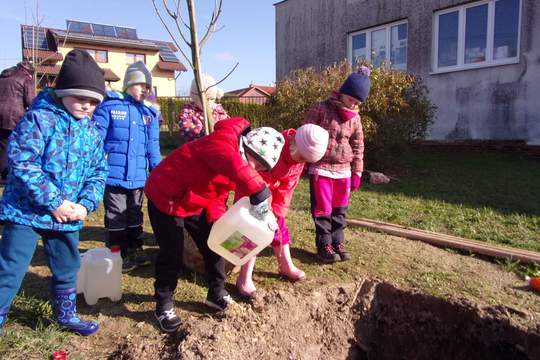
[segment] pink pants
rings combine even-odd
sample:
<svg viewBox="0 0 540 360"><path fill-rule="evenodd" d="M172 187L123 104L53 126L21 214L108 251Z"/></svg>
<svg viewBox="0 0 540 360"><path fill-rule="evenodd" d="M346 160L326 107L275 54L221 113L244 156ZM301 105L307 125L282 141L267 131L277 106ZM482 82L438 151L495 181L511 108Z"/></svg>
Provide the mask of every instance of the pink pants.
<svg viewBox="0 0 540 360"><path fill-rule="evenodd" d="M311 175L312 216L317 217L331 215L333 208L343 208L347 207L349 202L350 188L351 183L350 178L336 179L315 175Z"/></svg>
<svg viewBox="0 0 540 360"><path fill-rule="evenodd" d="M344 230L346 226L346 212L349 201L350 187L350 178L338 179L334 179L317 175L312 175L310 181L311 208L316 232L316 244L319 250L330 244L337 245L344 242Z"/></svg>
<svg viewBox="0 0 540 360"><path fill-rule="evenodd" d="M286 224L285 219L284 217L277 217L277 221L279 228L276 230L274 238L271 244L271 246L277 247L275 246L285 245L290 243L290 236L288 228Z"/></svg>

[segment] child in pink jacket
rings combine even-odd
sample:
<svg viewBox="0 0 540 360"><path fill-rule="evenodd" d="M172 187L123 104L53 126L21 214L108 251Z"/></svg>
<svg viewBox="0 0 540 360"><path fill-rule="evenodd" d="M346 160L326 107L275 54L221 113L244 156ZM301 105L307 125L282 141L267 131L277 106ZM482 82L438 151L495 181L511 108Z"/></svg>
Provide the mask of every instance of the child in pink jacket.
<svg viewBox="0 0 540 360"><path fill-rule="evenodd" d="M330 98L313 106L305 117L305 123L317 124L328 131L330 137L327 151L323 158L316 163L309 166L312 216L315 224L317 252L318 258L325 263L332 263L339 260L345 261L351 258L344 245L344 230L346 226L346 212L349 201L350 191L356 191L360 186L363 169L364 139L362 126L359 111L361 104L365 102L369 94L370 89L369 68L362 66L359 71L351 74L342 85L338 92L333 92Z"/></svg>
<svg viewBox="0 0 540 360"><path fill-rule="evenodd" d="M294 191L298 184L306 162L315 163L323 157L326 151L329 137L328 132L319 126L312 124L306 124L296 130L290 129L281 132L286 141L276 166L270 171L260 172L263 179L267 184L272 194L271 207L280 228L276 232L272 245L278 264L278 270L281 275L293 281L297 281L305 278L305 273L296 267L292 262L289 245L290 237L285 218L289 209ZM255 256L242 267L236 283L239 293L245 296L252 296L256 289L252 280L252 274L256 259ZM243 194L236 192L235 199L241 198Z"/></svg>

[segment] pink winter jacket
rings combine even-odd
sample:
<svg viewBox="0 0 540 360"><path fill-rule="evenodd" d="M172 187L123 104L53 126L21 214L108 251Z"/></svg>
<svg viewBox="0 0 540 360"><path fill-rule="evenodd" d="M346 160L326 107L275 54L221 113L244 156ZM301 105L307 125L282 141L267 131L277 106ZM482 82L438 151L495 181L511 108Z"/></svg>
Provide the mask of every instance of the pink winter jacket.
<svg viewBox="0 0 540 360"><path fill-rule="evenodd" d="M290 142L289 138L295 134L297 130L289 129L281 132L285 139L285 143L278 161L271 171L267 171L259 173L268 186L271 191L272 195L271 205L272 211L276 217L285 217L289 209L294 191L299 182L305 163L299 163L293 160L290 155ZM235 201L249 194L241 193L238 188L235 193Z"/></svg>
<svg viewBox="0 0 540 360"><path fill-rule="evenodd" d="M359 114L348 121L343 121L336 107L328 100L325 101L314 104L305 117L304 123L312 123L320 126L329 132L329 143L327 151L323 158L318 162L313 165L318 168L333 171L345 171L350 169L354 173L363 172L364 141L363 130Z"/></svg>

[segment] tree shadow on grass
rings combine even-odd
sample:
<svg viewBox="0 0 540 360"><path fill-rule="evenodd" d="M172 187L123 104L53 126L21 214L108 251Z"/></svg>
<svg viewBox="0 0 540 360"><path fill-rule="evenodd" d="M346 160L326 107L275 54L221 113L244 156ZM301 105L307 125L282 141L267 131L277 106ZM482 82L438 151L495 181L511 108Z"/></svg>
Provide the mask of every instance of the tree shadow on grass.
<svg viewBox="0 0 540 360"><path fill-rule="evenodd" d="M515 154L483 153L460 153L440 151L423 152L417 151L411 153L407 158L404 165L406 169L398 181L392 181L388 184L382 185L362 184L362 191L380 194L400 194L409 197L440 201L456 204L461 204L475 208L487 207L504 214L520 214L534 216L540 216L540 205L536 199L540 198L540 161ZM353 194L351 199L360 198L360 194Z"/></svg>
<svg viewBox="0 0 540 360"><path fill-rule="evenodd" d="M54 317L48 308L47 304L51 297L50 293L51 280L51 276L42 276L32 273L28 273L25 278L21 287L22 292L20 297L16 299L10 313L10 318L15 319L18 323L26 325L32 328L36 328L39 323L51 323ZM124 292L121 300L114 302L107 298L100 298L95 306L86 304L83 294L78 294L77 308L77 312L87 318L95 318L100 314L106 315L110 317L125 317L137 322L145 321L154 324L152 311L132 311L125 304L132 303L140 304L145 302L156 303L152 295L136 293Z"/></svg>
<svg viewBox="0 0 540 360"><path fill-rule="evenodd" d="M31 266L48 266L47 258L44 252L43 248L43 244L41 240L39 240L31 262ZM138 268L133 272L136 274L141 274L144 278L147 272L146 269L149 268L153 268L153 264L155 263L155 259L157 255L158 249L156 246L150 246L145 240L145 252L150 258L152 262L152 265ZM97 240L92 237L88 237L83 240L79 241L103 241L98 247L105 247L105 243L103 240ZM148 238L153 238L151 233L146 233L142 234ZM90 249L79 249L79 253L83 254Z"/></svg>
<svg viewBox="0 0 540 360"><path fill-rule="evenodd" d="M295 247L291 247L291 256L294 262L298 262L301 264L306 264L311 265L318 264L322 264L318 259L316 253L311 252L304 249Z"/></svg>
<svg viewBox="0 0 540 360"><path fill-rule="evenodd" d="M298 247L291 246L290 251L293 262L298 262L306 264L312 264L321 263L317 259L317 254ZM262 258L275 258L274 252L271 246L267 246L256 256Z"/></svg>
<svg viewBox="0 0 540 360"><path fill-rule="evenodd" d="M28 271L19 290L24 294L20 301L16 301L12 309L10 317L20 323L36 329L40 323L46 324L51 323L52 319L50 312L43 309L43 304L47 304L50 299L51 276L49 274L43 275ZM125 305L129 303L141 304L146 302L151 303L153 309L155 302L154 297L150 294L133 293L124 291L122 298L119 302L114 302L107 298L101 298L96 305L87 305L82 294L78 294L78 312L82 315L92 318L101 314L113 317L126 317L138 322L147 322L155 325L153 311L132 311ZM204 304L204 297L199 301L184 301L174 300L178 309L200 314L216 314ZM196 283L201 282L201 286L207 286L204 276L184 269L179 276L179 281L184 281ZM154 278L154 261L152 265L138 268L127 275L133 278ZM47 259L43 250L43 245L39 241L32 262L31 266L47 266ZM150 247L145 250L152 260L157 256L158 247ZM234 286L230 284L225 285L230 292L234 291ZM30 305L34 303L38 306ZM23 304L20 306L16 303Z"/></svg>
<svg viewBox="0 0 540 360"><path fill-rule="evenodd" d="M83 227L80 232L80 237L79 242L93 241L102 242L104 247L107 240L107 231L104 227L98 226L93 226L89 225ZM155 239L152 233L144 231L141 235L144 245L156 245Z"/></svg>

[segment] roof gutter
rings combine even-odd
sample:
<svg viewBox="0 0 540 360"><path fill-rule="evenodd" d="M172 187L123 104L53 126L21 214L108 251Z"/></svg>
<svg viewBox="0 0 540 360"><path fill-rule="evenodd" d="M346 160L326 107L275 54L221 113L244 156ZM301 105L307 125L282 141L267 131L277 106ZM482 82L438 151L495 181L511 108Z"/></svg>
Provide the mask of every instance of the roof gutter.
<svg viewBox="0 0 540 360"><path fill-rule="evenodd" d="M69 34L67 37L68 42L69 41L82 43L89 44L108 45L112 47L133 48L140 49L144 49L156 51L159 51L159 46L152 44L145 44L132 42L128 42L113 40L109 40L105 38L92 38L77 36L72 35L74 34ZM57 40L61 41L66 35L55 34Z"/></svg>

